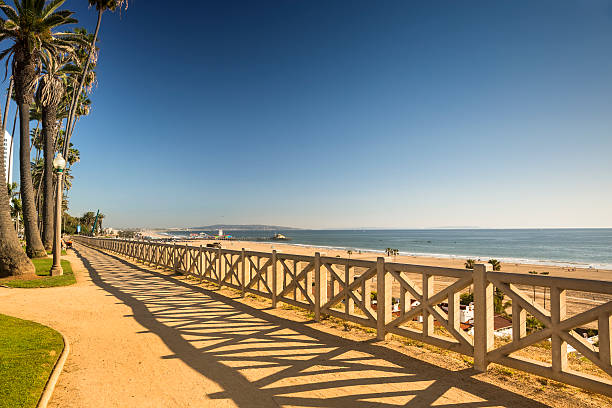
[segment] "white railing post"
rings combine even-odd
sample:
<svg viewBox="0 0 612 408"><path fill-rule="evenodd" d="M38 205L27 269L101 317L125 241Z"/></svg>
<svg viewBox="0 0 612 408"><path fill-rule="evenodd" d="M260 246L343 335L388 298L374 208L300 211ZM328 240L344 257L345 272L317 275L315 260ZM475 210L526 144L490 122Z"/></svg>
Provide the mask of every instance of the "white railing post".
<svg viewBox="0 0 612 408"><path fill-rule="evenodd" d="M384 340L387 336L386 329L386 325L391 321L392 315L391 303L392 299L392 276L385 271L385 261L383 257L378 257L376 269L377 269L377 340Z"/></svg>
<svg viewBox="0 0 612 408"><path fill-rule="evenodd" d="M354 278L354 269L350 265L348 260L345 266L345 289L353 282ZM353 298L349 295L347 290L347 294L345 297L345 313L349 315L354 313L355 306ZM297 276L297 271L295 271L295 275Z"/></svg>
<svg viewBox="0 0 612 408"><path fill-rule="evenodd" d="M429 312L428 301L429 303L429 298L433 296L434 292L434 276L423 272L422 277L422 295L421 302L423 313L422 312L423 322L423 335L428 336L432 336L434 333L434 316Z"/></svg>
<svg viewBox="0 0 612 408"><path fill-rule="evenodd" d="M473 271L474 293L474 369L481 372L486 372L488 364L487 354L494 346L494 316L493 293L493 285L488 281L487 272L491 269L491 265L487 264L476 264Z"/></svg>
<svg viewBox="0 0 612 408"><path fill-rule="evenodd" d="M315 302L314 307L315 321L321 321L321 307L327 300L327 280L326 275L321 269L320 253L316 251L314 262L315 288Z"/></svg>
<svg viewBox="0 0 612 408"><path fill-rule="evenodd" d="M600 314L598 320L598 330L599 352L599 356L603 363L608 364L612 364L612 352L611 348L612 330L612 316L609 312L605 312Z"/></svg>
<svg viewBox="0 0 612 408"><path fill-rule="evenodd" d="M278 288L279 284L278 274L277 269L277 251L273 249L271 258L272 268L272 282L271 286L272 292L272 308L277 308L277 295L279 292Z"/></svg>
<svg viewBox="0 0 612 408"><path fill-rule="evenodd" d="M518 302L512 302L512 342L518 342L522 338L526 336L526 319L527 315L526 310L521 307Z"/></svg>
<svg viewBox="0 0 612 408"><path fill-rule="evenodd" d="M177 266L178 268L177 261L178 257L177 256L176 243L173 243L172 257L173 267L173 272L176 273L177 271Z"/></svg>
<svg viewBox="0 0 612 408"><path fill-rule="evenodd" d="M560 322L566 318L566 291L554 286L550 290L551 298L551 320L553 328L553 334L551 338L552 356L552 371L557 374L567 370L568 365L567 354L567 344L556 332Z"/></svg>
<svg viewBox="0 0 612 408"><path fill-rule="evenodd" d="M217 268L218 266L217 272L217 274L218 286L220 290L222 286L222 277L221 273L222 267L222 249L220 248L218 248L217 255L218 253L218 257Z"/></svg>
<svg viewBox="0 0 612 408"><path fill-rule="evenodd" d="M240 272L241 278L240 286L241 292L241 297L245 297L246 279L246 267L245 250L246 249L242 248L241 253L241 274Z"/></svg>

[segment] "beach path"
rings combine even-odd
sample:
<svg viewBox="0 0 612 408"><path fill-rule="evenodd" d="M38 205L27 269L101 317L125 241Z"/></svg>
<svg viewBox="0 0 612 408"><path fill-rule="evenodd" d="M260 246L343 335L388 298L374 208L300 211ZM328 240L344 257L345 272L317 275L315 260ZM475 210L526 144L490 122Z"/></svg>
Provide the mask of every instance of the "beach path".
<svg viewBox="0 0 612 408"><path fill-rule="evenodd" d="M426 363L370 341L354 341L319 329L314 325L280 318L271 311L252 307L222 294L189 284L166 274L131 264L121 258L79 245L69 256L77 275L78 284L70 287L22 290L0 288L0 312L46 324L62 332L70 341L71 351L49 407L364 407L430 406L477 407L517 406L540 407L544 405L477 379L472 370L451 371Z"/></svg>

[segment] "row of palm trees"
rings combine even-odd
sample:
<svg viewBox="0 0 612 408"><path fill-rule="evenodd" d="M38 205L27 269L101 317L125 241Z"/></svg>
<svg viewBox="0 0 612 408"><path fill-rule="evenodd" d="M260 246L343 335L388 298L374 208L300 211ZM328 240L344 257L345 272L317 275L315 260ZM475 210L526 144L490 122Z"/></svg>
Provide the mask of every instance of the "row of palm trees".
<svg viewBox="0 0 612 408"><path fill-rule="evenodd" d="M53 159L57 151L70 160L71 141L78 117L88 114L90 103L87 96L95 82L95 66L97 58L96 44L104 11L114 11L127 6L127 0L88 0L89 6L95 6L98 14L98 20L93 36L83 29L66 30L66 26L78 23L72 11L60 9L66 0L14 0L11 6L0 0L0 9L4 15L0 20L0 43L9 45L0 54L0 60L4 60L10 81L1 129L3 135L7 125L7 112L10 99L15 100L18 109L20 142L19 159L21 202L26 246L24 252L12 221L7 188L0 188L0 276L34 275L34 267L29 258L46 257L53 241L54 194ZM30 122L34 117L42 127L39 135L38 127L34 134L43 154L41 166L37 191L42 190L42 200L37 200L32 175L30 132ZM0 180L6 180L4 155L0 153ZM40 228L37 201L42 203Z"/></svg>

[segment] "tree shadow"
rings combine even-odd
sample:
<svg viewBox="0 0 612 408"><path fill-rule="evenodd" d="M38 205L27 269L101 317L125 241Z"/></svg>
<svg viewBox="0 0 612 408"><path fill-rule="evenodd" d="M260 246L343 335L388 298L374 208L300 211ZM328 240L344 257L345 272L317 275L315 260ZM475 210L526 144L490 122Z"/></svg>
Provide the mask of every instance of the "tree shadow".
<svg viewBox="0 0 612 408"><path fill-rule="evenodd" d="M175 353L162 358L178 358L202 375L219 384L225 391L208 394L211 399L230 400L240 407L290 406L295 407L425 407L434 404L445 407L480 407L503 406L542 407L546 405L474 378L475 370L449 371L378 345L350 340L326 333L300 323L273 316L213 291L174 279L168 275L140 267L113 255L79 245L75 250L95 284L132 308L134 320L158 336Z"/></svg>

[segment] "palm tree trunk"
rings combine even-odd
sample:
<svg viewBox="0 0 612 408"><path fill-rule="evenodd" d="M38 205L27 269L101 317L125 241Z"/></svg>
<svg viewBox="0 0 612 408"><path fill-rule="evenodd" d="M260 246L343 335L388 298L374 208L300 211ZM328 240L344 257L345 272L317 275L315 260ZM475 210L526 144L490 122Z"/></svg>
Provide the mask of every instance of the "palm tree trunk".
<svg viewBox="0 0 612 408"><path fill-rule="evenodd" d="M17 108L15 113L14 120L14 121L12 129L11 137L10 152L11 150L12 152L14 143L15 135L16 122L18 114L18 110ZM12 169L13 166L12 165L13 155L9 156L9 164L8 168L11 169Z"/></svg>
<svg viewBox="0 0 612 408"><path fill-rule="evenodd" d="M91 58L95 48L104 10L100 9L98 12L98 19L93 39L86 63L82 74L77 92L72 99L71 106L66 125L66 132L63 150L63 154L64 158L67 158L71 138L74 126L76 111L80 97L88 72L90 66Z"/></svg>
<svg viewBox="0 0 612 408"><path fill-rule="evenodd" d="M14 84L12 76L11 75L9 87L7 92L7 96L5 104L5 108L3 117L1 130L1 134L4 135L6 130L6 122L8 119L9 107L13 89Z"/></svg>
<svg viewBox="0 0 612 408"><path fill-rule="evenodd" d="M54 231L53 226L53 222L54 210L53 206L54 202L53 197L54 192L53 185L53 168L54 142L57 124L56 115L58 109L54 106L42 107L42 117L43 153L44 163L43 178L42 182L43 186L43 206L42 210L43 232L43 243L46 250L51 250L53 246Z"/></svg>
<svg viewBox="0 0 612 408"><path fill-rule="evenodd" d="M37 123L34 133L35 136L36 134L37 136L40 125L40 120L38 120ZM40 150L36 147L35 146L36 152L36 162L40 157Z"/></svg>
<svg viewBox="0 0 612 408"><path fill-rule="evenodd" d="M8 191L6 187L6 178L4 153L0 154L0 179L2 183L0 187L0 278L8 276L22 276L35 275L35 268L22 249L19 239L11 218Z"/></svg>
<svg viewBox="0 0 612 408"><path fill-rule="evenodd" d="M41 257L46 257L47 255L41 239L37 223L38 218L36 209L34 192L31 173L29 123L29 104L22 102L19 106L20 128L20 170L21 194L23 210L24 224L26 243L26 252L28 256L32 258Z"/></svg>

